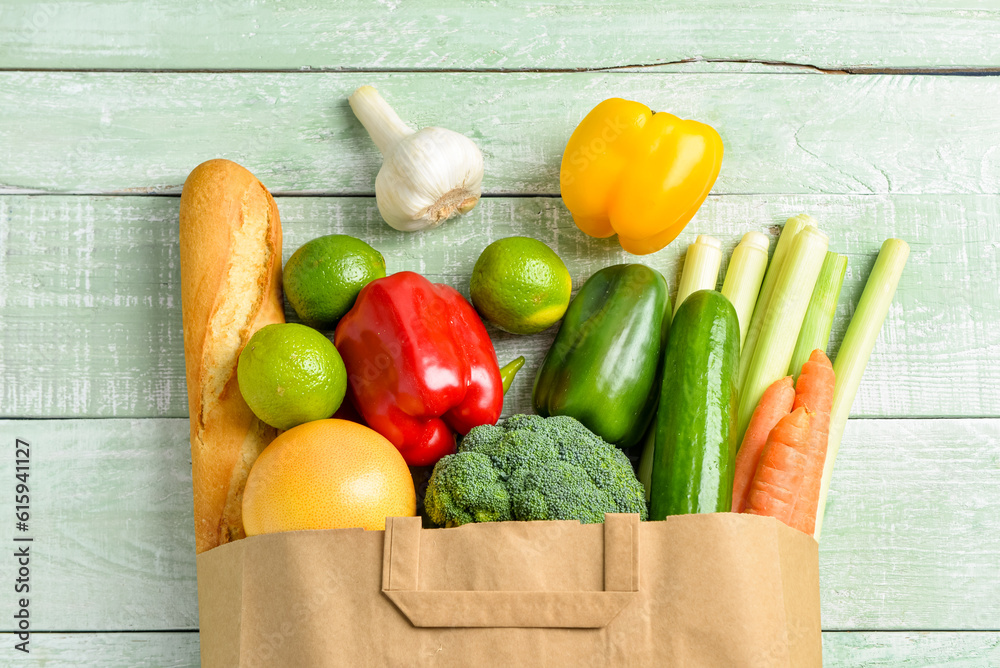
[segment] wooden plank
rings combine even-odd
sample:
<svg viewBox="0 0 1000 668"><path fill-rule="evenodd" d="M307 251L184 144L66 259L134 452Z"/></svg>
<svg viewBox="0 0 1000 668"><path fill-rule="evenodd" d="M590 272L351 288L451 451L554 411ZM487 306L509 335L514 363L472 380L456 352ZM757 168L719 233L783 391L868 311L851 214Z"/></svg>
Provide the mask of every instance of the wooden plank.
<svg viewBox="0 0 1000 668"><path fill-rule="evenodd" d="M14 481L14 438L29 442L29 470L30 515L27 532L15 531L13 516L0 534L8 546L14 537L31 537L30 610L33 631L194 629L198 626L189 435L187 419L166 420L110 420L0 421L7 456L0 458L0 478ZM4 582L13 582L15 563L10 558L0 560L0 576ZM0 623L0 631L15 631L12 610ZM4 602L8 607L14 603L13 592Z"/></svg>
<svg viewBox="0 0 1000 668"><path fill-rule="evenodd" d="M178 193L190 169L207 158L228 157L249 166L275 193L370 194L381 158L346 103L347 96L360 84L375 83L404 118L419 126L444 124L473 138L483 149L487 166L484 187L488 193L557 194L559 162L571 130L594 105L611 95L642 100L653 108L708 122L720 130L727 151L715 194L798 193L1000 193L1000 118L992 104L1000 94L1000 77L849 76L635 73L486 74L480 73L179 73L175 74L0 72L0 118L0 192Z"/></svg>
<svg viewBox="0 0 1000 668"><path fill-rule="evenodd" d="M0 60L11 68L293 69L310 68L407 68L494 69L607 67L668 62L694 58L781 61L834 69L884 67L994 67L1000 59L1000 49L994 37L1000 30L1000 14L994 6L947 0L920 3L843 1L739 3L726 0L655 3L634 0L597 6L570 0L465 4L454 1L419 3L350 1L339 3L335 10L316 0L290 0L278 3L119 2L102 0L68 5L32 1L6 6L0 36Z"/></svg>
<svg viewBox="0 0 1000 668"><path fill-rule="evenodd" d="M861 630L922 629L996 630L1000 612L1000 581L995 576L1000 549L1000 518L994 508L1000 492L1000 420L850 420L838 461L820 555L823 628ZM30 535L35 538L31 606L37 630L68 631L144 630L197 628L197 618L187 421L183 419L0 421L0 433L27 440L32 446ZM12 479L13 457L0 458L0 479ZM8 581L11 560L1 560L0 579ZM10 541L14 529L11 521L0 538ZM13 631L9 617L0 623L0 631Z"/></svg>
<svg viewBox="0 0 1000 668"><path fill-rule="evenodd" d="M336 231L365 239L385 255L390 272L412 269L465 290L477 255L493 239L522 234L544 240L566 260L577 288L598 268L622 262L641 261L661 270L675 288L684 251L695 233L711 233L723 240L727 254L746 230L761 229L775 233L786 217L806 210L830 233L832 248L849 256L849 268L830 350L835 352L882 240L892 235L907 239L913 250L896 299L854 405L855 416L886 417L941 416L1000 416L1000 303L997 246L1000 235L1000 203L996 197L975 196L711 196L681 239L656 255L639 258L625 254L614 240L594 240L578 232L559 200L548 198L487 198L469 215L431 231L409 234L394 231L382 222L371 198L278 198L285 232L285 260L304 241ZM176 197L35 197L7 196L0 203L0 325L0 380L0 416L183 416L187 415L180 306ZM553 329L536 336L520 337L491 330L501 361L524 354L529 361L508 397L508 410L529 411L531 380L555 333Z"/></svg>
<svg viewBox="0 0 1000 668"><path fill-rule="evenodd" d="M1000 630L1000 536L1000 516L996 512L996 499L1000 489L1000 420L909 420L849 421L837 461L827 508L827 518L836 518L835 525L824 525L820 556L823 627L830 630L879 629L947 629Z"/></svg>
<svg viewBox="0 0 1000 668"><path fill-rule="evenodd" d="M866 668L913 668L927 666L954 668L977 668L1000 665L1000 632L823 632L824 666L832 666Z"/></svg>
<svg viewBox="0 0 1000 668"><path fill-rule="evenodd" d="M824 665L830 668L856 668L939 666L950 668L975 668L1000 663L1000 632L823 632ZM34 635L31 640L31 655L22 659L18 666L101 666L105 668L133 668L140 665L153 665L163 668L193 668L200 665L198 633L193 631L155 633L98 633L82 634L60 633ZM0 634L0 646L9 647L16 642L11 634Z"/></svg>
<svg viewBox="0 0 1000 668"><path fill-rule="evenodd" d="M32 635L30 639L30 654L23 656L11 649L15 643L20 642L13 634L0 634L0 651L4 652L4 660L12 656L20 668L46 667L50 668L90 666L105 668L135 668L139 666L155 666L159 668L196 668L200 666L199 635L197 631L176 631L168 632L45 633Z"/></svg>

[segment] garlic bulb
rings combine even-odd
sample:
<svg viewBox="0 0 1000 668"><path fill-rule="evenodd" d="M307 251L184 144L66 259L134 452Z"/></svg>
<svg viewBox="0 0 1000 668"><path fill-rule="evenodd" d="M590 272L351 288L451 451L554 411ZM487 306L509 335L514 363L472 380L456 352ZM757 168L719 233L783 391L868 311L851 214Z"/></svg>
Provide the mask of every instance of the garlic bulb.
<svg viewBox="0 0 1000 668"><path fill-rule="evenodd" d="M349 98L349 104L383 155L383 162L376 179L376 200L381 215L390 226L403 232L432 228L457 213L465 213L474 208L480 197L484 168L482 155L475 143L460 133L437 127L428 127L415 131L408 127L372 86L359 87Z"/></svg>

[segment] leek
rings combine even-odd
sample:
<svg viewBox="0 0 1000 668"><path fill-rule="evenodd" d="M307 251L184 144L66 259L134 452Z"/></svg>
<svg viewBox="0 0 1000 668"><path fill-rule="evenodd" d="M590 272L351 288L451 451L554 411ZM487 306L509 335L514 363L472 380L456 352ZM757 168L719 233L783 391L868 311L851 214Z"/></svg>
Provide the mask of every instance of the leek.
<svg viewBox="0 0 1000 668"><path fill-rule="evenodd" d="M771 261L762 283L746 337L741 350L739 381L740 388L744 386L749 368L767 309L777 281L778 275L794 239L798 232L808 226L816 227L815 220L804 214L787 219L778 240Z"/></svg>
<svg viewBox="0 0 1000 668"><path fill-rule="evenodd" d="M883 244L846 332L839 351L834 362L835 384L829 431L828 443L815 524L814 537L819 540L821 533L828 490L835 460L853 401L872 351L890 307L909 253L909 247L904 241L897 239L888 239Z"/></svg>
<svg viewBox="0 0 1000 668"><path fill-rule="evenodd" d="M818 349L826 351L847 266L847 258L834 252L827 252L808 306L787 374L797 379L803 365L809 358L813 350Z"/></svg>
<svg viewBox="0 0 1000 668"><path fill-rule="evenodd" d="M737 442L741 442L753 412L765 389L774 381L785 376L814 287L828 247L828 236L813 226L807 226L795 235L777 274L772 293L760 318L759 338L753 350L746 377L739 394Z"/></svg>
<svg viewBox="0 0 1000 668"><path fill-rule="evenodd" d="M683 270L679 284L674 307L674 314L686 298L696 291L704 289L714 290L718 281L718 275L722 257L721 242L716 238L706 235L698 235L695 242L688 247Z"/></svg>
<svg viewBox="0 0 1000 668"><path fill-rule="evenodd" d="M769 239L765 234L758 232L747 232L733 251L722 288L722 293L732 303L736 310L740 327L740 342L742 346L746 336L768 262Z"/></svg>

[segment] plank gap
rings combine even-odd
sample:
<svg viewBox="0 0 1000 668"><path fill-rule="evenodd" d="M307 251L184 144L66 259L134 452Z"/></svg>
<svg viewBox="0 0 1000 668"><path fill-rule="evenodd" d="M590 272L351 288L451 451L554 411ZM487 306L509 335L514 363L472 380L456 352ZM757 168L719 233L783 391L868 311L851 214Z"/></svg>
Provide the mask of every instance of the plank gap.
<svg viewBox="0 0 1000 668"><path fill-rule="evenodd" d="M806 63L752 59L691 58L670 61L589 67L542 68L538 67L510 68L415 68L340 67L248 68L55 68L0 67L0 73L140 73L163 74L307 74L325 73L348 74L527 74L606 73L637 74L645 70L658 74L688 74L684 71L660 72L658 68L709 63L724 65L757 65L776 68L772 71L743 72L745 76L780 74L818 74L868 76L892 75L943 76L1000 76L1000 67L942 67L912 66L877 67L857 66L838 68L826 68ZM732 74L726 70L699 72L697 74Z"/></svg>
<svg viewBox="0 0 1000 668"><path fill-rule="evenodd" d="M185 633L199 633L201 629L195 628L171 628L166 629L130 629L98 630L30 630L31 635L44 635L67 634L81 635L108 634L150 634ZM10 634L17 633L17 631L0 631L0 634Z"/></svg>

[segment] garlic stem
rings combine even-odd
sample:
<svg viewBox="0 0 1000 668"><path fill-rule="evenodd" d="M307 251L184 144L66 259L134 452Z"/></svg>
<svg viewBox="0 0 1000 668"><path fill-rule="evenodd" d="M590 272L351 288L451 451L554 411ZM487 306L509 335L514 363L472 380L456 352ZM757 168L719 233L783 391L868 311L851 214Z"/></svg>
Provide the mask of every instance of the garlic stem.
<svg viewBox="0 0 1000 668"><path fill-rule="evenodd" d="M369 85L365 85L358 88L348 99L350 107L365 128L384 157L403 139L416 131L405 124L395 111L381 96L375 88Z"/></svg>

